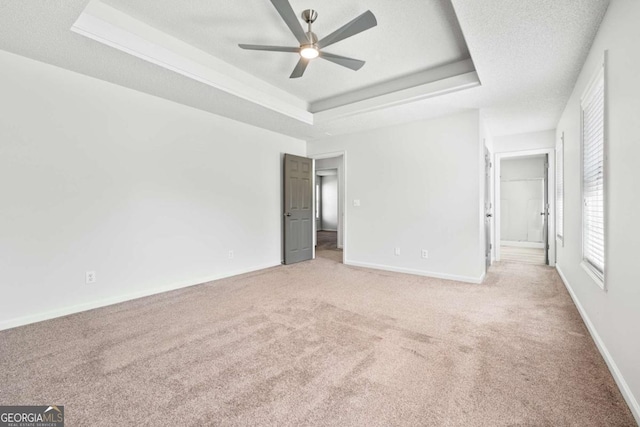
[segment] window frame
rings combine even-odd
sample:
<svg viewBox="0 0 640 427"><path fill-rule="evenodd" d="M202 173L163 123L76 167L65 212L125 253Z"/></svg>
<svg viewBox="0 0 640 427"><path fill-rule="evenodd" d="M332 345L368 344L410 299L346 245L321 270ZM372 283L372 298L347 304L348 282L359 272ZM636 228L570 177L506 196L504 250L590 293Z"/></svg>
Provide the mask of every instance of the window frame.
<svg viewBox="0 0 640 427"><path fill-rule="evenodd" d="M580 100L580 176L581 216L581 266L586 272L601 289L606 291L608 264L607 256L608 250L608 181L608 116L606 50L591 79L585 89ZM584 180L585 167L584 160L585 143L584 138L584 115L585 105L589 103L595 92L600 85L602 81L603 93L603 111L602 124L603 130L602 145L603 149L602 172L603 187L602 201L603 229L602 233L603 247L603 271L601 272L585 257L586 249L585 222L586 210Z"/></svg>
<svg viewBox="0 0 640 427"><path fill-rule="evenodd" d="M559 144L556 148L556 167L555 171L556 175L556 189L555 196L556 202L555 206L556 212L556 240L559 241L561 246L564 246L564 166L564 132L562 132Z"/></svg>

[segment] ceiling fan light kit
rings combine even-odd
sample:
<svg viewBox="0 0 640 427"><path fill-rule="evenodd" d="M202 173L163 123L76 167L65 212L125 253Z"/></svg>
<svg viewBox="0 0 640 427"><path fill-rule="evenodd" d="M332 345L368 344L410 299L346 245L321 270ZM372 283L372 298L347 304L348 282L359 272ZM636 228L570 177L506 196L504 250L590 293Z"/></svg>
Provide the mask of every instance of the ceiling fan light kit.
<svg viewBox="0 0 640 427"><path fill-rule="evenodd" d="M376 26L378 21L370 10L365 12L322 39L318 40L317 36L312 31L312 26L319 14L313 9L304 10L301 15L308 27L308 31L304 31L288 0L271 0L271 2L300 44L298 48L292 47L260 45L238 44L241 49L296 53L300 54L300 59L289 78L298 78L302 76L310 60L319 57L355 71L361 68L366 62L357 59L336 55L322 51L323 48Z"/></svg>
<svg viewBox="0 0 640 427"><path fill-rule="evenodd" d="M305 46L301 46L300 55L302 57L308 59L313 59L318 57L319 56L319 52L317 48L315 46L311 45L307 45Z"/></svg>

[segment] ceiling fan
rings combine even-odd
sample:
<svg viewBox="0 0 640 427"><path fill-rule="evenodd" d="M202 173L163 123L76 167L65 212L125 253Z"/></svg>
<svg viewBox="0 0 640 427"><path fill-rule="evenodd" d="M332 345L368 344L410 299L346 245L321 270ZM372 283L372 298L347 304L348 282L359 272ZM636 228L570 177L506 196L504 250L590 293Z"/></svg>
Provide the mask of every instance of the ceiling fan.
<svg viewBox="0 0 640 427"><path fill-rule="evenodd" d="M369 29L377 25L376 19L371 11L367 11L357 17L329 35L319 40L316 35L312 32L311 27L318 15L314 9L308 9L302 12L302 18L308 25L308 31L305 32L288 0L270 0L300 44L300 47L288 47L261 45L239 44L240 49L297 53L301 57L289 78L298 78L302 76L310 60L318 57L348 68L354 70L358 70L364 65L365 61L337 55L322 51L323 48Z"/></svg>

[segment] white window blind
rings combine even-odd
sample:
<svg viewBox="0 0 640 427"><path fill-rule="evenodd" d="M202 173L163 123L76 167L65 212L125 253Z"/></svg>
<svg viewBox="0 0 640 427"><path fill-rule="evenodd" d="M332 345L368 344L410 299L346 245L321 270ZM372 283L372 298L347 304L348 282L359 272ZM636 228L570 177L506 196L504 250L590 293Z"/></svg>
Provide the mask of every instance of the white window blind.
<svg viewBox="0 0 640 427"><path fill-rule="evenodd" d="M563 240L564 232L563 228L564 220L564 174L564 168L563 170L564 162L563 158L564 150L564 132L556 150L556 232L558 240Z"/></svg>
<svg viewBox="0 0 640 427"><path fill-rule="evenodd" d="M601 68L582 100L582 166L583 178L582 182L583 202L583 259L586 265L600 280L604 282L605 260L604 191L604 148L605 140L604 136L605 116L604 69Z"/></svg>

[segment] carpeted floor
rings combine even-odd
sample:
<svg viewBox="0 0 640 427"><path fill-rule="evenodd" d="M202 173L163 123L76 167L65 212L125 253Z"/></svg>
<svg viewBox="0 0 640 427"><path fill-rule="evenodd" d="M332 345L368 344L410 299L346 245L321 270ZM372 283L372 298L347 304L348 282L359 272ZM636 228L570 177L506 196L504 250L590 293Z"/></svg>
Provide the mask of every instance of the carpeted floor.
<svg viewBox="0 0 640 427"><path fill-rule="evenodd" d="M337 247L337 232L329 231L317 231L316 248L316 256L319 257L328 259L339 263L343 263L343 251Z"/></svg>
<svg viewBox="0 0 640 427"><path fill-rule="evenodd" d="M0 404L64 404L68 426L202 425L469 426L633 426L634 420L556 272L550 267L504 263L493 266L483 286L350 267L320 256L314 261L279 267L10 330L0 332Z"/></svg>
<svg viewBox="0 0 640 427"><path fill-rule="evenodd" d="M541 265L546 265L545 252L543 248L530 248L518 247L502 245L500 249L501 255L501 261Z"/></svg>
<svg viewBox="0 0 640 427"><path fill-rule="evenodd" d="M322 250L334 250L338 249L337 246L337 232L333 231L317 231L317 249Z"/></svg>

